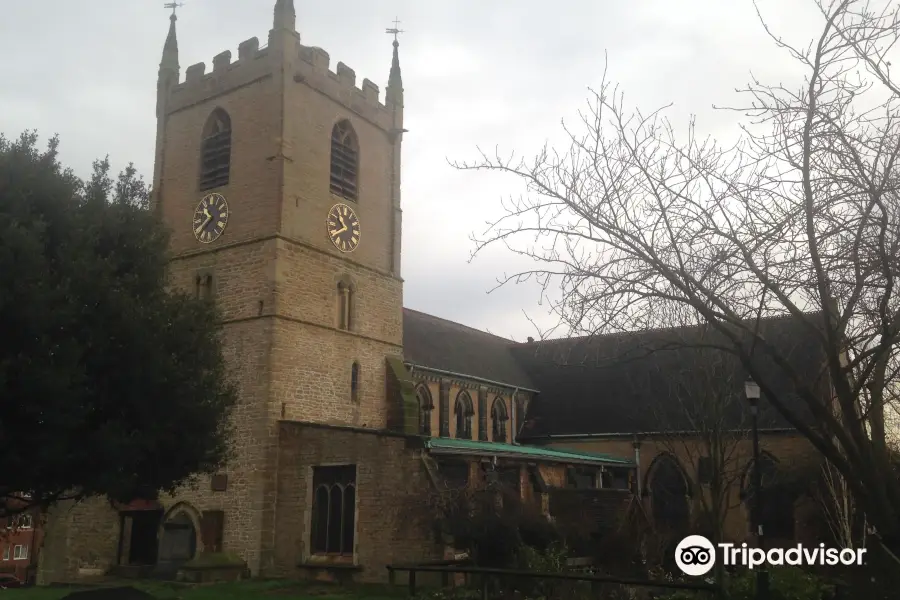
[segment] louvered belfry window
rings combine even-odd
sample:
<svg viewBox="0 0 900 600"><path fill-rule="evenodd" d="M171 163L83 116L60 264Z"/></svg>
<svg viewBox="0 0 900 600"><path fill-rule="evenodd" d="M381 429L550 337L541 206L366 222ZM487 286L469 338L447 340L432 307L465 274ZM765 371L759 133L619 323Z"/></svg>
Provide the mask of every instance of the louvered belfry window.
<svg viewBox="0 0 900 600"><path fill-rule="evenodd" d="M231 127L229 115L220 109L216 109L210 116L204 128L201 149L201 167L199 187L201 191L208 190L229 184L231 149Z"/></svg>
<svg viewBox="0 0 900 600"><path fill-rule="evenodd" d="M334 125L332 132L331 147L330 189L333 194L349 200L356 201L358 197L358 165L359 149L356 135L349 121L343 120Z"/></svg>

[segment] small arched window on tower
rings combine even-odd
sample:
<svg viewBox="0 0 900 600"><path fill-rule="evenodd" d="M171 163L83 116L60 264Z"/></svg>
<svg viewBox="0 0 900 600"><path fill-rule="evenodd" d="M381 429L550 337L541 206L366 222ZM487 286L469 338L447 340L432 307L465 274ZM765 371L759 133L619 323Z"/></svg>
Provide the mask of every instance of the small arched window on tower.
<svg viewBox="0 0 900 600"><path fill-rule="evenodd" d="M348 120L342 120L335 124L332 131L331 144L330 188L331 193L349 200L356 201L358 197L358 168L359 148L356 134Z"/></svg>
<svg viewBox="0 0 900 600"><path fill-rule="evenodd" d="M214 296L213 277L212 273L207 271L200 271L195 274L195 297L198 299L207 301L212 300Z"/></svg>
<svg viewBox="0 0 900 600"><path fill-rule="evenodd" d="M230 118L224 110L217 108L208 118L203 130L201 148L201 161L199 187L201 191L208 190L229 184L230 168L231 138L231 125Z"/></svg>
<svg viewBox="0 0 900 600"><path fill-rule="evenodd" d="M337 284L337 290L338 328L344 330L351 331L353 310L353 286L349 281L343 280Z"/></svg>
<svg viewBox="0 0 900 600"><path fill-rule="evenodd" d="M360 366L358 362L353 362L351 369L351 402L358 403L359 399L360 377Z"/></svg>
<svg viewBox="0 0 900 600"><path fill-rule="evenodd" d="M498 397L494 400L491 408L492 428L492 441L497 442L507 442L507 423L509 418L505 403L502 398Z"/></svg>

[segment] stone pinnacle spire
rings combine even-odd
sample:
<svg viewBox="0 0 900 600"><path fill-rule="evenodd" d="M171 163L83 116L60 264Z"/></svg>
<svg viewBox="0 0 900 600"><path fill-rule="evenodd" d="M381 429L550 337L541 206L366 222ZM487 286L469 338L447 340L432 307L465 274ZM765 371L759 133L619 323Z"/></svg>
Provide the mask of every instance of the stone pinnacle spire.
<svg viewBox="0 0 900 600"><path fill-rule="evenodd" d="M398 50L399 46L399 42L396 40L393 41L393 53L388 85L402 91L402 81Z"/></svg>
<svg viewBox="0 0 900 600"><path fill-rule="evenodd" d="M399 46L398 35L404 31L399 28L399 20L395 19L393 28L388 28L385 32L394 36L392 61L386 93L386 100L398 105L402 105L402 100L403 90L401 72L399 60Z"/></svg>
<svg viewBox="0 0 900 600"><path fill-rule="evenodd" d="M296 26L296 14L293 0L276 0L274 12L273 30L285 29L294 31Z"/></svg>
<svg viewBox="0 0 900 600"><path fill-rule="evenodd" d="M160 70L166 70L179 71L178 48L176 30L176 22L177 18L174 12L170 17L170 26L163 50L162 59L160 65Z"/></svg>

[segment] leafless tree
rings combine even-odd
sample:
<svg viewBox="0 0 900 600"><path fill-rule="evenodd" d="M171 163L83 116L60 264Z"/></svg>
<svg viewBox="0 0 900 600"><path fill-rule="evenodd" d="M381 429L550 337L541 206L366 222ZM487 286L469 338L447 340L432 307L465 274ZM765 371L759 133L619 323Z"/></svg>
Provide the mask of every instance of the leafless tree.
<svg viewBox="0 0 900 600"><path fill-rule="evenodd" d="M739 110L746 120L740 140L729 148L697 135L693 125L681 139L659 109L648 114L626 108L621 91L603 79L577 129L566 128L572 145L563 153L546 148L532 160L484 154L477 162L456 164L461 169L487 169L515 174L528 184L528 194L505 204L507 214L476 240L476 251L497 242L537 261L536 269L504 278L501 283L535 277L545 286L558 281L562 294L554 310L575 334L666 327L667 306L686 310L722 336L721 348L736 356L772 403L842 475L871 522L883 535L900 535L900 482L893 471L883 414L897 362L900 315L897 287L900 234L897 163L900 152L900 88L892 76L889 58L900 31L896 4L877 10L859 0L819 1L822 31L806 48L789 44L760 20L773 42L804 69L804 79L793 84L764 84L754 78L742 91L748 101ZM824 357L823 376L831 385L834 403L823 401L821 382L797 372L784 354L754 324L758 318L791 314L816 338ZM774 377L787 377L815 421L815 427L775 392ZM758 367L759 356L777 367L775 375Z"/></svg>
<svg viewBox="0 0 900 600"><path fill-rule="evenodd" d="M830 463L825 462L821 467L821 480L816 499L820 503L826 523L833 538L841 547L852 548L865 546L865 521L857 510L856 504L845 479Z"/></svg>
<svg viewBox="0 0 900 600"><path fill-rule="evenodd" d="M652 440L658 449L677 458L684 468L684 474L690 483L698 512L693 520L694 530L702 532L715 544L726 541L726 524L729 517L741 504L739 491L748 461L747 444L749 427L740 364L734 355L703 346L706 342L706 332L701 328L685 324L668 336L667 343L660 349L649 347L638 351L643 368L628 370L632 379L639 378L655 387L662 383L661 392L641 394L650 399L649 411L657 428ZM724 571L720 564L714 574L720 582ZM631 381L631 387L639 390L643 381ZM689 332L688 336L678 336L679 331Z"/></svg>
<svg viewBox="0 0 900 600"><path fill-rule="evenodd" d="M717 543L725 540L725 525L729 514L740 505L739 497L734 492L740 485L747 462L746 445L749 427L741 406L745 401L739 394L744 382L738 378L739 369L735 369L733 356L711 349L698 349L689 353L679 352L679 368L677 372L667 369L665 375L671 389L669 397L655 399L652 409L655 420L659 425L659 433L654 441L666 451L679 458L683 463L699 503L701 528L712 536L712 542Z"/></svg>

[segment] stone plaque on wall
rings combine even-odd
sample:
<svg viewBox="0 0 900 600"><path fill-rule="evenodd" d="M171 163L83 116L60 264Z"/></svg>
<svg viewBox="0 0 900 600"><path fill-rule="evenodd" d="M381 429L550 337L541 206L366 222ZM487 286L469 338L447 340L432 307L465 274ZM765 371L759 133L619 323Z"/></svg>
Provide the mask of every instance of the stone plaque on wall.
<svg viewBox="0 0 900 600"><path fill-rule="evenodd" d="M216 473L211 478L211 490L215 492L223 492L227 490L227 482L228 478L227 474L223 473Z"/></svg>

